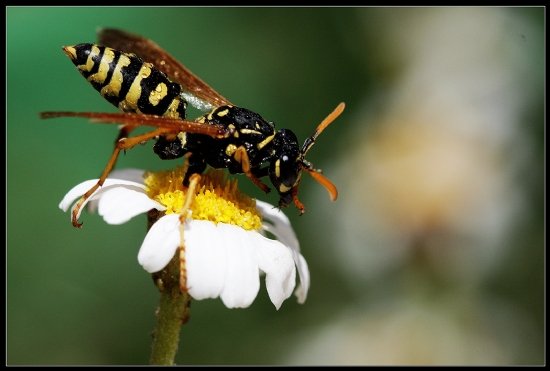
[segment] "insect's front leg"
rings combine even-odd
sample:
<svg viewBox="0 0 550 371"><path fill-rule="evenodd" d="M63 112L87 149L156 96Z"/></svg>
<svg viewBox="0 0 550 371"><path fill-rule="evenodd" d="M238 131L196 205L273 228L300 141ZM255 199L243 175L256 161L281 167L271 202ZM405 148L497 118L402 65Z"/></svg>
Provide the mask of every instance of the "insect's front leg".
<svg viewBox="0 0 550 371"><path fill-rule="evenodd" d="M82 207L88 198L100 187L104 184L105 180L114 167L119 154L121 150L128 150L141 143L171 131L171 130L164 128L159 128L159 129L129 138L123 138L118 140L115 145L115 148L100 178L96 184L82 196L75 206L72 212L72 225L78 228L81 228L82 224L77 221Z"/></svg>
<svg viewBox="0 0 550 371"><path fill-rule="evenodd" d="M250 165L250 160L247 152L245 146L241 146L236 149L234 156L235 160L240 163L242 168L242 172L257 186L265 193L270 193L270 188L265 184L254 174Z"/></svg>
<svg viewBox="0 0 550 371"><path fill-rule="evenodd" d="M298 190L299 184L298 184L294 186L291 191L292 199L295 205L300 211L300 217L305 211L305 206L299 201L297 193L298 193Z"/></svg>
<svg viewBox="0 0 550 371"><path fill-rule="evenodd" d="M184 178L183 183L184 187L189 187L189 183L190 177L194 174L202 174L206 168L207 165L203 157L196 153L192 153L187 159L186 163L187 167Z"/></svg>

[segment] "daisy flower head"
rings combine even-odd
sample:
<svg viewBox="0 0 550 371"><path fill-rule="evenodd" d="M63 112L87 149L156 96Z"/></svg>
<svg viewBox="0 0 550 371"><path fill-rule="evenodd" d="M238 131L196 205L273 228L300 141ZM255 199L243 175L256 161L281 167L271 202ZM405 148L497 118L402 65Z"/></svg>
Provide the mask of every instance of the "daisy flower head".
<svg viewBox="0 0 550 371"><path fill-rule="evenodd" d="M201 176L194 190L194 195L186 213L182 216L181 211L186 199L188 188L183 186L184 167L176 167L176 169L154 173L135 169L113 171L102 186L85 201L90 211L97 211L108 224L121 224L140 214L156 208L159 217L149 230L138 253L138 262L150 273L159 272L167 266L183 243L186 281L185 285L190 296L197 300L219 297L228 308L246 308L253 302L260 288L260 273L265 274L265 283L270 299L277 309L294 291L300 304L306 299L310 281L307 263L301 254L296 236L288 219L282 211L267 203L252 199L239 191L237 180L229 180L223 171L211 169ZM97 183L98 178L79 184L69 191L58 206L66 212L74 201ZM296 289L296 269L301 282ZM268 233L276 238L268 238ZM181 230L183 226L183 242Z"/></svg>

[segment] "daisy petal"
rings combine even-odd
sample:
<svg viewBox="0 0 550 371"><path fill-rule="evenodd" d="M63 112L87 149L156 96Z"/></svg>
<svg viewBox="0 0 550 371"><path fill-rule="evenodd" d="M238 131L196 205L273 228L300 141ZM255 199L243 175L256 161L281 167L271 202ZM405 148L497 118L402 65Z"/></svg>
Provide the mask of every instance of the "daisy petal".
<svg viewBox="0 0 550 371"><path fill-rule="evenodd" d="M138 254L138 261L148 273L152 273L160 271L168 264L173 257L179 245L180 241L179 214L170 214L162 217L152 226L146 236Z"/></svg>
<svg viewBox="0 0 550 371"><path fill-rule="evenodd" d="M144 184L144 175L146 171L142 169L126 168L114 170L109 174L108 178L130 181L140 184Z"/></svg>
<svg viewBox="0 0 550 371"><path fill-rule="evenodd" d="M124 168L120 169L114 170L109 174L108 179L117 179L134 182L137 184L144 184L144 175L146 171L142 169ZM87 204L87 210L92 213L96 212L97 210L100 197L96 197Z"/></svg>
<svg viewBox="0 0 550 371"><path fill-rule="evenodd" d="M279 224L285 225L292 230L290 221L286 215L278 208L266 202L260 200L256 200L256 207L261 213L265 217Z"/></svg>
<svg viewBox="0 0 550 371"><path fill-rule="evenodd" d="M74 187L67 193L59 204L59 208L66 212L75 200L83 195L97 183L99 179L92 179L79 184Z"/></svg>
<svg viewBox="0 0 550 371"><path fill-rule="evenodd" d="M100 196L104 192L113 187L124 186L138 191L145 192L145 185L139 183L117 179L113 179L107 178L102 187L98 188L83 204L76 218L78 218L85 205L90 201ZM65 196L59 205L59 206L63 211L67 211L72 202L83 195L97 183L99 179L92 179L79 184L71 189ZM72 212L76 206L76 202L71 209Z"/></svg>
<svg viewBox="0 0 550 371"><path fill-rule="evenodd" d="M115 225L123 224L132 218L138 215L146 212L152 209L165 210L166 208L157 202L149 198L147 194L142 191L137 191L133 189L124 187L114 187L103 193L98 202L98 212L108 224Z"/></svg>
<svg viewBox="0 0 550 371"><path fill-rule="evenodd" d="M264 222L264 229L272 233L285 245L291 248L291 249L299 251L299 244L296 236L292 228L288 217L280 210L267 203L257 200L256 201L256 207L266 219L271 222L267 227Z"/></svg>
<svg viewBox="0 0 550 371"><path fill-rule="evenodd" d="M196 300L200 300L208 298L217 298L221 293L224 287L226 271L226 251L223 240L216 225L210 221L196 220L187 220L184 234L186 254L187 284L189 290L189 294Z"/></svg>
<svg viewBox="0 0 550 371"><path fill-rule="evenodd" d="M271 233L285 245L291 249L298 272L300 283L295 292L299 303L305 302L310 284L310 277L308 267L304 257L300 253L299 243L288 218L283 212L267 203L257 200L256 205L257 209L261 212L264 217L263 229Z"/></svg>
<svg viewBox="0 0 550 371"><path fill-rule="evenodd" d="M270 299L277 309L279 309L283 301L287 299L292 293L295 286L295 267L292 253L288 247L277 241L268 239L258 234L254 234L253 238L256 242L259 268L266 273L265 283Z"/></svg>
<svg viewBox="0 0 550 371"><path fill-rule="evenodd" d="M294 293L297 298L299 304L303 304L307 298L308 290L310 286L310 276L308 266L306 261L304 257L299 253L293 252L295 262L300 278L300 282L296 289Z"/></svg>
<svg viewBox="0 0 550 371"><path fill-rule="evenodd" d="M260 286L259 273L259 269L256 256L254 242L251 236L254 232L246 231L239 227L223 223L218 223L217 227L227 251L226 260L227 268L224 288L220 296L224 304L229 308L245 308L251 305L257 295Z"/></svg>

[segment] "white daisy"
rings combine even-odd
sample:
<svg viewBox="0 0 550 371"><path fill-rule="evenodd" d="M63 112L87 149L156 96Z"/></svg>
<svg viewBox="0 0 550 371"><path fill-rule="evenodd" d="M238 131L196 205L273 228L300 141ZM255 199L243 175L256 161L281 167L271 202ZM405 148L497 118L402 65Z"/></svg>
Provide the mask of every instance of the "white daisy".
<svg viewBox="0 0 550 371"><path fill-rule="evenodd" d="M239 192L236 181L227 181L222 171L211 170L202 176L191 209L190 216L184 224L185 254L188 293L196 300L220 297L227 308L244 308L249 306L257 295L260 285L259 273L263 271L269 297L277 309L292 293L295 287L296 267L300 278L300 283L295 291L299 303L303 303L307 297L310 281L308 266L300 251L298 241L288 219L280 210L262 201L253 200ZM148 179L143 179L144 171L135 169L114 171L101 187L87 200L89 210L98 212L108 224L121 224L140 214L156 209L165 213L151 228L146 236L138 254L138 261L150 274L163 269L173 257L180 243L180 224L179 213L183 204L186 189L182 185L184 170L178 167L174 170L155 173L145 173ZM97 178L79 184L69 191L58 206L66 212L73 202L98 182ZM266 232L271 233L276 239L266 238Z"/></svg>

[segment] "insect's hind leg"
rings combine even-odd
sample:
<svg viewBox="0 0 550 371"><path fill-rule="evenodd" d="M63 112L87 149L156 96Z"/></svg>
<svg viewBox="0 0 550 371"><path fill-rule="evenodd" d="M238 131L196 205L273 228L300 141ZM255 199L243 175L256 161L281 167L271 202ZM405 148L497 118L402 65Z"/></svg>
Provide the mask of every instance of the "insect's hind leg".
<svg viewBox="0 0 550 371"><path fill-rule="evenodd" d="M160 135L165 134L171 131L164 128L160 128L153 131L145 133L129 138L122 138L117 141L115 145L115 148L100 178L96 184L82 196L75 206L72 212L72 225L80 229L83 224L78 222L78 216L83 205L90 196L100 187L104 184L105 180L114 167L120 151L130 149L141 143L152 139Z"/></svg>
<svg viewBox="0 0 550 371"><path fill-rule="evenodd" d="M190 178L194 174L202 174L206 168L207 164L201 156L197 154L191 154L187 157L187 161L185 162L186 168L183 184L185 187L189 187Z"/></svg>

